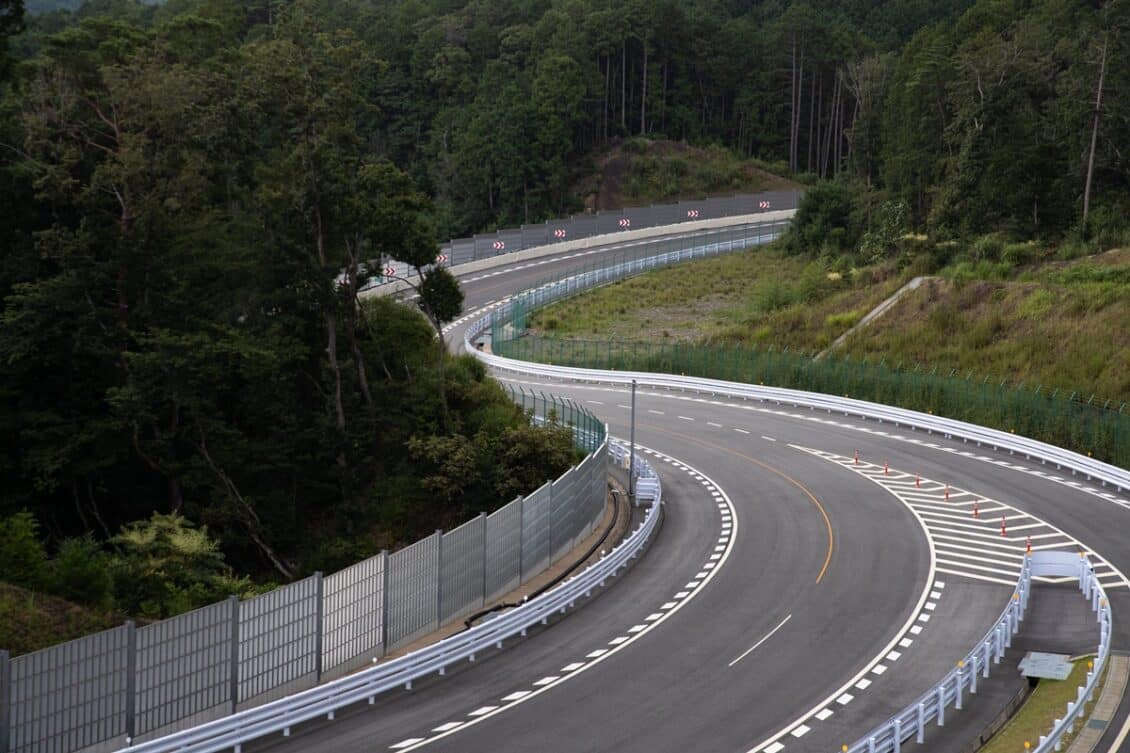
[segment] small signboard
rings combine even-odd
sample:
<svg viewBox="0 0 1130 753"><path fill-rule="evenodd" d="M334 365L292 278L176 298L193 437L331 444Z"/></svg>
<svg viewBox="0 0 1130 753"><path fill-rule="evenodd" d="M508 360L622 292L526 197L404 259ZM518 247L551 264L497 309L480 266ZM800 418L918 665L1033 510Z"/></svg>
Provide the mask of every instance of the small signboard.
<svg viewBox="0 0 1130 753"><path fill-rule="evenodd" d="M1029 651L1019 663L1019 669L1024 676L1046 679L1065 680L1070 674L1073 668L1068 655Z"/></svg>

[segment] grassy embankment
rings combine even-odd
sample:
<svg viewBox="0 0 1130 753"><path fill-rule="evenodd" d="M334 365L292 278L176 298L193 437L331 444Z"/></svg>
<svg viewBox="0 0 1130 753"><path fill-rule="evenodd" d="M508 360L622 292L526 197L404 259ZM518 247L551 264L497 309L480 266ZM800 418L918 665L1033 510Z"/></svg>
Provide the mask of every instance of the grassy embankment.
<svg viewBox="0 0 1130 753"><path fill-rule="evenodd" d="M1075 662L1073 670L1067 679L1060 681L1043 679L1018 711L998 733L993 736L985 746L981 748L980 753L1016 753L1024 750L1024 743L1029 742L1034 750L1041 735L1047 734L1052 728L1056 719L1063 717L1068 702L1075 700L1077 689L1085 683L1089 659L1080 659ZM1065 749L1075 735L1067 732L1063 739ZM1101 691L1101 683L1096 689L1096 699ZM1079 728L1077 724L1076 735Z"/></svg>
<svg viewBox="0 0 1130 753"><path fill-rule="evenodd" d="M497 351L562 364L680 373L846 395L969 421L1057 444L1121 466L1130 465L1130 335L1130 264L1125 251L1113 251L1093 258L1014 269L1003 264L958 265L940 270L939 278L908 294L875 324L851 335L834 356L817 363L811 359L924 265L913 263L901 273L890 263L841 274L770 248L649 273L543 310L532 317L534 336L495 345Z"/></svg>
<svg viewBox="0 0 1130 753"><path fill-rule="evenodd" d="M10 651L13 656L30 652L61 642L120 625L124 618L111 612L88 609L63 599L27 590L4 582L0 582L0 646Z"/></svg>
<svg viewBox="0 0 1130 753"><path fill-rule="evenodd" d="M976 278L964 267L942 269L939 278L908 293L884 315L852 335L838 351L853 358L938 368L939 373L957 372L1041 388L1041 394L1058 389L1118 405L1130 397L1130 252L1124 249L1073 262L1060 262L1013 272L996 265ZM838 275L819 262L784 255L779 249L769 248L660 270L611 285L541 310L530 318L533 332L559 338L604 338L788 348L790 352L822 350L914 275L886 264Z"/></svg>

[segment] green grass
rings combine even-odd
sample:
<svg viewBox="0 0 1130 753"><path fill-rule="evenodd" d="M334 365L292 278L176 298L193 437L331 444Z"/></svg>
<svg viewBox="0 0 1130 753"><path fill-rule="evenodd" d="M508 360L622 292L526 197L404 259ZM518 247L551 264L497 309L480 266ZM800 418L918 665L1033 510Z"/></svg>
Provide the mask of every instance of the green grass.
<svg viewBox="0 0 1130 753"><path fill-rule="evenodd" d="M1068 263L1056 262L1017 273L996 262L964 262L943 271L942 278L907 294L896 306L847 340L840 350L854 358L960 374L976 381L1005 382L1045 394L1071 395L1117 407L1130 398L1130 250L1122 250ZM886 264L835 275L826 264L769 247L651 272L548 307L530 318L533 331L564 338L594 338L787 348L791 351L823 350L908 279L911 273Z"/></svg>
<svg viewBox="0 0 1130 753"><path fill-rule="evenodd" d="M1025 741L1031 742L1032 750L1036 748L1040 736L1050 732L1056 718L1062 718L1066 711L1066 703L1075 700L1077 688L1085 683L1088 659L1077 660L1072 671L1066 680L1061 681L1041 679L1036 689L1007 724L981 748L981 753L1023 753ZM1066 744L1074 736L1067 734L1063 739Z"/></svg>
<svg viewBox="0 0 1130 753"><path fill-rule="evenodd" d="M663 269L623 281L542 309L531 317L531 328L560 337L608 336L619 339L646 339L735 344L769 344L807 350L824 348L853 325L858 318L896 290L907 278L889 266L880 266L845 275L834 273L819 262L788 256L774 246Z"/></svg>

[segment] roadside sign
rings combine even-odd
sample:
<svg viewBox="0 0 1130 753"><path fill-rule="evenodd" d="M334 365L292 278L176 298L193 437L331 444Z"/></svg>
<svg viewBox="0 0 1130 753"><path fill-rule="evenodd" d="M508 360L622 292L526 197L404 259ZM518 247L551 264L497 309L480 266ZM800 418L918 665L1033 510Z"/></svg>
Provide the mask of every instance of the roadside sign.
<svg viewBox="0 0 1130 753"><path fill-rule="evenodd" d="M497 240L492 243L492 248L497 251L505 250L505 241Z"/></svg>
<svg viewBox="0 0 1130 753"><path fill-rule="evenodd" d="M620 228L625 229L630 228L631 224L630 218L621 218L618 223Z"/></svg>

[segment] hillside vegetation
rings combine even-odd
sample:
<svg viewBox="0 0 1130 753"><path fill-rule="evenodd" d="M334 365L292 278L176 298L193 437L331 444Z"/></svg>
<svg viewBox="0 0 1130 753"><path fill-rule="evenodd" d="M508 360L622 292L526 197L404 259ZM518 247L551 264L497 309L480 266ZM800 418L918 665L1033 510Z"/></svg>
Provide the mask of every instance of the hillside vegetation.
<svg viewBox="0 0 1130 753"><path fill-rule="evenodd" d="M921 294L957 297L949 308L922 298L923 331L900 345L908 357L984 365L1052 383L1119 392L1120 348L1062 351L1078 368L1055 376L1033 356L990 352L1017 312L1066 311L1064 325L1118 332L1120 278L1022 279L1015 273L1041 258L1029 249L1075 249L1062 260L1126 244L1130 197L1130 3L1056 0L870 0L757 3L591 0L295 0L288 2L91 0L78 8L24 17L24 0L0 0L0 496L0 525L28 511L44 552L21 584L62 592L61 572L85 573L88 599L154 617L185 608L235 583L251 586L330 569L464 518L553 477L575 458L567 431L533 429L475 361L447 358L435 335L462 313L462 294L452 274L431 266L441 240L593 208L780 186L779 167L807 188L795 235L743 301L702 303L715 341L820 348L908 275L940 273L951 281ZM358 301L368 260L394 258L422 272L418 309ZM138 582L126 541L163 550L176 541L203 559L205 590L180 581L175 567ZM691 333L672 302L652 330ZM980 307L980 294L1003 297L998 326ZM951 353L942 347L945 328L968 328ZM1009 291L1030 284L1050 286L1034 300Z"/></svg>
<svg viewBox="0 0 1130 753"><path fill-rule="evenodd" d="M785 163L769 165L759 160L741 157L732 150L717 146L702 148L662 139L634 137L596 154L592 170L577 183L574 191L583 197L586 210L594 211L619 209L624 207L744 193L801 189L801 184L782 176L789 172Z"/></svg>
<svg viewBox="0 0 1130 753"><path fill-rule="evenodd" d="M904 295L892 309L848 338L838 351L853 357L951 371L1053 389L1079 392L1118 404L1130 400L1130 268L1130 251L1115 250L1090 258L1015 269L1005 265L959 263L939 270L940 278ZM809 353L822 351L916 273L912 266L900 271L891 263L837 272L821 261L789 254L781 245L650 272L548 307L530 318L534 332L565 338L638 340L737 345Z"/></svg>

